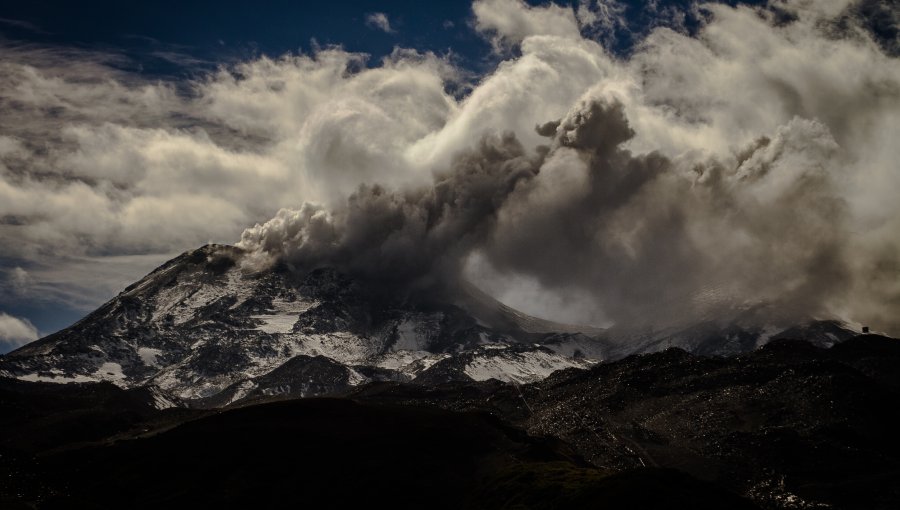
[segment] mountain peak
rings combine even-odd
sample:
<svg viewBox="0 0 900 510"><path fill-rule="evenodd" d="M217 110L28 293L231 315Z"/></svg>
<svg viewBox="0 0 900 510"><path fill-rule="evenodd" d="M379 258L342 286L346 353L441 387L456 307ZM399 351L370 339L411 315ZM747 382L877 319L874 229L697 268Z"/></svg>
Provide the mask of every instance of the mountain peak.
<svg viewBox="0 0 900 510"><path fill-rule="evenodd" d="M446 357L464 355L468 365L483 359L498 359L499 351L480 351L479 346L492 345L509 352L502 364L512 372L508 380L524 381L545 376L546 368L524 368L518 365L530 363L563 367L583 365L588 362L571 359L577 345L591 343L591 339L568 328L525 316L473 290L450 299L443 294L384 295L366 283L326 266L302 272L279 263L264 270L250 270L242 263L246 252L234 246L207 245L170 260L71 327L12 352L0 364L0 375L35 381L66 382L109 381L125 388L151 384L184 400L208 399L228 389L234 398L264 391L258 385L291 378L287 375L265 378L280 369L294 368L297 373L314 373L337 382L299 390L297 385L281 391L301 391L304 395L326 392L371 380L409 381ZM555 346L555 350L543 349L538 357L525 354L540 349L541 342ZM581 346L581 352L598 350ZM495 376L505 378L501 369ZM564 345L571 338L573 346Z"/></svg>

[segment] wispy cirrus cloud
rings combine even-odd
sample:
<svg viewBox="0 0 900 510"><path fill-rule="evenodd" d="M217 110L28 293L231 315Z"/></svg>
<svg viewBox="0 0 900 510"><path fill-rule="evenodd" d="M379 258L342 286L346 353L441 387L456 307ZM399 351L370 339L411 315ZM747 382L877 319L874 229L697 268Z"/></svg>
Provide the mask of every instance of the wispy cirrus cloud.
<svg viewBox="0 0 900 510"><path fill-rule="evenodd" d="M394 33L395 29L391 25L389 18L384 12L375 12L367 15L365 19L366 25L371 28L379 30L389 34Z"/></svg>
<svg viewBox="0 0 900 510"><path fill-rule="evenodd" d="M6 26L24 30L37 34L48 35L51 33L46 31L37 25L28 21L23 20L6 18L0 17L0 25L6 25Z"/></svg>

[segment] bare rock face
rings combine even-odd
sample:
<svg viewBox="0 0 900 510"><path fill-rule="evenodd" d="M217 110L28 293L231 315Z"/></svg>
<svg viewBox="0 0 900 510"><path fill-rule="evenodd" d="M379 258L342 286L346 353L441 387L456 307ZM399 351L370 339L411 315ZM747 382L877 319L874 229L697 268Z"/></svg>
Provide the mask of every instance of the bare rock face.
<svg viewBox="0 0 900 510"><path fill-rule="evenodd" d="M351 395L355 401L408 406L428 405L456 411L479 411L502 417L535 437L556 437L598 468L618 471L653 468L676 469L749 498L763 509L825 508L842 509L896 508L900 499L900 439L896 433L897 413L895 404L900 396L900 340L874 335L860 335L826 349L801 340L778 339L752 352L730 357L694 355L678 348L601 363L588 369L559 371L540 381L518 387L499 384L450 382L427 391L408 385L362 387Z"/></svg>

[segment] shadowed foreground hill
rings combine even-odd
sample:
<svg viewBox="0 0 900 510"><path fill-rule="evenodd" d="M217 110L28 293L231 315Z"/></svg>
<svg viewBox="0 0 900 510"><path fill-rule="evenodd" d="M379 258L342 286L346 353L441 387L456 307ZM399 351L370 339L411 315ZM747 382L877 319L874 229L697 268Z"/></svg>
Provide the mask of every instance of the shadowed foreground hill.
<svg viewBox="0 0 900 510"><path fill-rule="evenodd" d="M310 399L270 403L214 413L147 437L41 454L36 462L42 491L37 508L164 508L168 507L315 508L373 507L382 508L598 508L626 508L637 502L641 508L672 508L672 500L686 508L755 508L743 499L681 473L665 470L641 470L623 473L598 470L577 459L559 441L532 438L488 415L477 413L456 413L433 408L359 404L348 400Z"/></svg>
<svg viewBox="0 0 900 510"><path fill-rule="evenodd" d="M861 335L826 350L795 340L779 340L751 353L732 357L698 357L677 349L630 357L586 370L557 372L545 380L519 388L506 385L426 388L381 385L364 388L354 397L378 402L434 405L457 410L476 410L498 414L536 436L553 436L565 442L596 467L617 470L646 466L674 468L749 496L767 508L801 508L894 509L900 504L900 412L900 341L875 335Z"/></svg>

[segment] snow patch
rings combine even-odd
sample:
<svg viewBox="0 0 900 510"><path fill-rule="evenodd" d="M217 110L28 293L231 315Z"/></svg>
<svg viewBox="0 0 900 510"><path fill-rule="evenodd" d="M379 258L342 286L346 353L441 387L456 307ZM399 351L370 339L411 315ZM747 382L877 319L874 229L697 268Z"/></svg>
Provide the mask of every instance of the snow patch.
<svg viewBox="0 0 900 510"><path fill-rule="evenodd" d="M396 341L392 347L393 350L399 350L410 351L421 350L427 343L427 338L423 338L423 336L418 330L420 325L417 322L409 320L405 320L397 326L396 333Z"/></svg>
<svg viewBox="0 0 900 510"><path fill-rule="evenodd" d="M270 334L283 334L290 333L298 319L298 316L294 314L279 314L277 315L254 315L250 318L262 321L262 324L254 329Z"/></svg>
<svg viewBox="0 0 900 510"><path fill-rule="evenodd" d="M412 377L429 368L438 362L451 356L445 353L440 353L436 354L425 351L397 351L383 354L373 361L373 366L386 369L397 371Z"/></svg>
<svg viewBox="0 0 900 510"><path fill-rule="evenodd" d="M157 293L155 301L156 306L152 315L152 322L158 322L170 314L175 325L181 325L188 322L197 316L197 310L205 307L225 297L230 297L235 299L232 310L245 302L253 293L255 286L252 280L244 279L240 269L234 268L225 273L225 281L221 283L204 283L197 281L180 282L174 287L162 289Z"/></svg>
<svg viewBox="0 0 900 510"><path fill-rule="evenodd" d="M426 350L440 328L441 313L426 315L416 314L405 319L397 325L396 332L395 341L391 347L392 351L419 351Z"/></svg>
<svg viewBox="0 0 900 510"><path fill-rule="evenodd" d="M483 381L494 379L505 382L526 383L534 382L545 378L555 371L568 368L583 368L588 364L542 351L517 352L516 353L504 352L496 354L490 353L482 356L478 356L464 368L464 373L475 381Z"/></svg>
<svg viewBox="0 0 900 510"><path fill-rule="evenodd" d="M144 364L151 367L159 367L157 360L158 356L162 355L162 351L158 349L145 347L142 347L137 350L138 355Z"/></svg>
<svg viewBox="0 0 900 510"><path fill-rule="evenodd" d="M310 356L322 355L345 365L363 364L377 354L378 345L367 338L363 338L348 332L334 332L336 333L299 335L293 339L295 349L292 355L302 354Z"/></svg>
<svg viewBox="0 0 900 510"><path fill-rule="evenodd" d="M414 351L404 350L387 353L379 357L375 362L375 367L393 370L401 370L413 363L429 356L430 353L423 351Z"/></svg>
<svg viewBox="0 0 900 510"><path fill-rule="evenodd" d="M111 362L104 362L97 370L94 375L97 379L108 381L120 386L125 386L126 375L122 372L122 367L119 363Z"/></svg>
<svg viewBox="0 0 900 510"><path fill-rule="evenodd" d="M284 334L291 333L294 325L297 321L300 315L319 303L316 301L308 301L302 300L292 301L288 301L281 299L274 299L272 302L272 313L257 315L252 315L251 318L262 321L264 323L254 329L270 334Z"/></svg>

